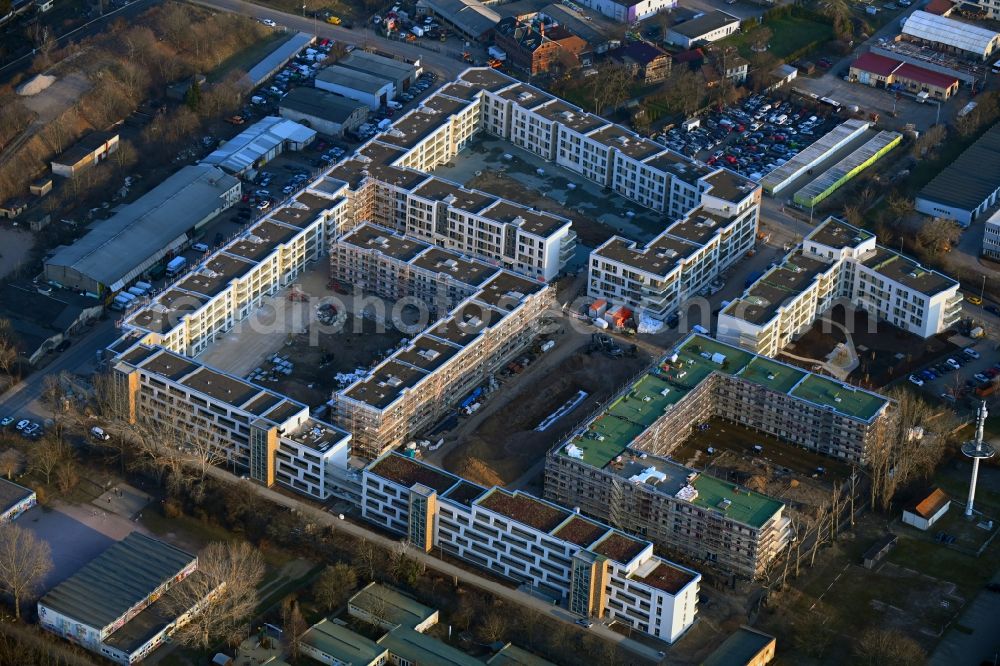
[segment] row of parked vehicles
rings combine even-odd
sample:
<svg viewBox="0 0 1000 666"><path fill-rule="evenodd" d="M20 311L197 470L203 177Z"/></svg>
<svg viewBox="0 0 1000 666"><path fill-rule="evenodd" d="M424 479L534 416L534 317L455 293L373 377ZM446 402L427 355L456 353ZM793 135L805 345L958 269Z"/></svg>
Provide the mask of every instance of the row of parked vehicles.
<svg viewBox="0 0 1000 666"><path fill-rule="evenodd" d="M916 386L922 386L928 382L960 369L969 363L981 358L981 353L970 347L964 349L948 358L909 375L908 380ZM1000 376L1000 362L992 367L975 374L972 380L966 381L966 387L970 389L980 389L992 386L996 377Z"/></svg>
<svg viewBox="0 0 1000 666"><path fill-rule="evenodd" d="M44 435L44 429L42 425L28 419L20 419L14 426L16 432L27 439L36 440ZM14 424L14 417L7 416L0 420L0 427L7 428Z"/></svg>
<svg viewBox="0 0 1000 666"><path fill-rule="evenodd" d="M755 95L748 98L739 106L711 113L695 121L688 121L685 126L671 129L660 138L661 142L678 152L701 159L710 165L719 164L756 180L782 165L828 130L827 120L806 108L791 103L774 100L762 95Z"/></svg>

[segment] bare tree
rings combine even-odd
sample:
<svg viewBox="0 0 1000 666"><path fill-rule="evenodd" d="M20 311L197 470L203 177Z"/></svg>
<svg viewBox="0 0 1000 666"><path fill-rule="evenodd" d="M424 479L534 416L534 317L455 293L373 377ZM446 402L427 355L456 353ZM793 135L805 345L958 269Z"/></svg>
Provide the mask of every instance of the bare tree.
<svg viewBox="0 0 1000 666"><path fill-rule="evenodd" d="M12 376L12 370L17 362L18 354L14 330L12 325L9 319L3 318L0 321L0 371L9 376Z"/></svg>
<svg viewBox="0 0 1000 666"><path fill-rule="evenodd" d="M66 443L56 438L47 437L29 451L29 468L44 477L46 486L51 483L52 476L60 466L69 463L72 459L72 450Z"/></svg>
<svg viewBox="0 0 1000 666"><path fill-rule="evenodd" d="M52 568L51 551L48 543L37 538L32 532L12 524L0 525L0 588L13 598L16 618L20 620L21 602L35 591Z"/></svg>
<svg viewBox="0 0 1000 666"><path fill-rule="evenodd" d="M186 645L206 650L217 640L236 640L245 635L245 624L255 611L258 600L258 585L264 573L264 563L260 553L246 541L228 542L215 542L206 547L199 556L199 568L188 581L172 590L164 598L172 613L181 614L201 605L204 600L209 599L201 611L195 614L187 624L179 628L173 636Z"/></svg>
<svg viewBox="0 0 1000 666"><path fill-rule="evenodd" d="M356 545L356 559L362 568L362 572L366 575L366 580L371 581L375 579L375 574L382 562L378 547L367 539L362 538Z"/></svg>
<svg viewBox="0 0 1000 666"><path fill-rule="evenodd" d="M932 257L947 252L955 245L960 234L960 230L953 221L942 218L935 218L922 226L917 235L920 244Z"/></svg>
<svg viewBox="0 0 1000 666"><path fill-rule="evenodd" d="M855 646L854 653L856 659L855 663L867 666L908 666L912 664L924 663L926 659L926 654L917 642L897 630L870 628L865 631Z"/></svg>
<svg viewBox="0 0 1000 666"><path fill-rule="evenodd" d="M282 635L293 663L298 661L300 654L302 636L309 627L302 615L299 603L293 596L289 596L282 602Z"/></svg>
<svg viewBox="0 0 1000 666"><path fill-rule="evenodd" d="M507 618L504 612L501 608L493 608L482 618L477 627L479 636L486 643L491 643L499 641L504 637L508 627Z"/></svg>
<svg viewBox="0 0 1000 666"><path fill-rule="evenodd" d="M24 455L14 448L9 448L0 453L0 472L9 479L12 479L22 468L24 464Z"/></svg>
<svg viewBox="0 0 1000 666"><path fill-rule="evenodd" d="M324 569L313 586L313 593L317 602L328 612L332 612L343 604L355 590L358 582L357 573L354 568L345 563L337 563Z"/></svg>

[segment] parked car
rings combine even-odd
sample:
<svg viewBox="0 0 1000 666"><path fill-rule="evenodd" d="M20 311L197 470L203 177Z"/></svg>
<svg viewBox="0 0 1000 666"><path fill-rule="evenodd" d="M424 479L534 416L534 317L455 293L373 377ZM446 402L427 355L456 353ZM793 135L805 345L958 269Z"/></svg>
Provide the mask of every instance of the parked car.
<svg viewBox="0 0 1000 666"><path fill-rule="evenodd" d="M911 374L908 378L910 382L914 384L919 387L924 385L924 381L915 375Z"/></svg>
<svg viewBox="0 0 1000 666"><path fill-rule="evenodd" d="M964 354L973 359L979 359L981 354L974 349L970 347L962 350Z"/></svg>

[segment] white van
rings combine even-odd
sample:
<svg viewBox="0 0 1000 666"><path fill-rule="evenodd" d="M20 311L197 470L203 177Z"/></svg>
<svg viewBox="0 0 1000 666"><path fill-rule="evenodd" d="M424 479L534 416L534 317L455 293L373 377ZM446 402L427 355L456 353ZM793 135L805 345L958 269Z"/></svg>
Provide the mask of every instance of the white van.
<svg viewBox="0 0 1000 666"><path fill-rule="evenodd" d="M136 286L131 286L126 292L138 298L146 296L146 292L140 288Z"/></svg>
<svg viewBox="0 0 1000 666"><path fill-rule="evenodd" d="M90 429L90 434L93 439L97 441L106 441L110 440L110 435L101 428L95 426Z"/></svg>

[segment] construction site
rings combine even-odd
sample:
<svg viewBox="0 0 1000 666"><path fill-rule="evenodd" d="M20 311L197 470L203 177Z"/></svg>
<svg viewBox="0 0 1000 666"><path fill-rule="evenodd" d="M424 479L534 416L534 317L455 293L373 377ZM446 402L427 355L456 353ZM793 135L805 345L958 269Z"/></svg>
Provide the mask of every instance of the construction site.
<svg viewBox="0 0 1000 666"><path fill-rule="evenodd" d="M300 275L296 283L268 299L246 319L240 322L197 357L198 361L266 387L313 406L325 404L333 391L366 372L400 345L406 334L393 325L390 317L377 316L375 308L356 294L350 294L329 279L327 265L317 264Z"/></svg>
<svg viewBox="0 0 1000 666"><path fill-rule="evenodd" d="M483 406L470 416L459 413L449 423L454 425L450 430L437 432L432 436L443 440L442 450L428 454L426 459L454 473L487 486L496 485L539 492L546 451L566 435L566 431L609 399L620 386L648 367L652 357L637 349L608 346L597 337L567 329L551 336L554 346L546 352L525 355L530 361L527 366L516 364L500 373L499 391L483 400Z"/></svg>

